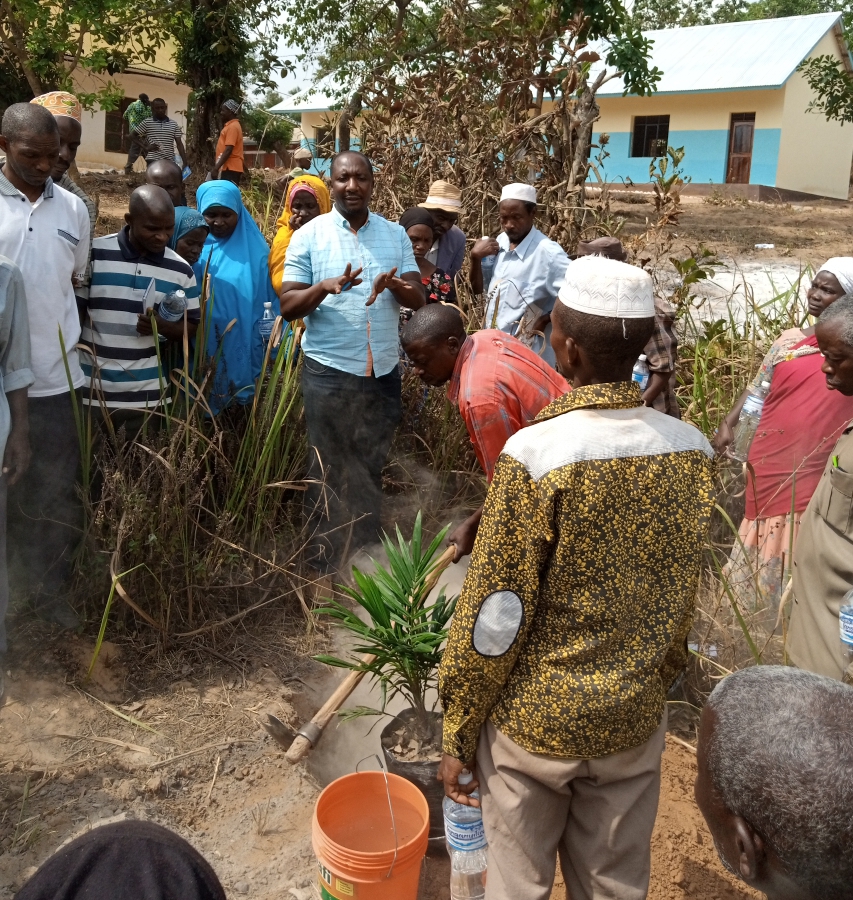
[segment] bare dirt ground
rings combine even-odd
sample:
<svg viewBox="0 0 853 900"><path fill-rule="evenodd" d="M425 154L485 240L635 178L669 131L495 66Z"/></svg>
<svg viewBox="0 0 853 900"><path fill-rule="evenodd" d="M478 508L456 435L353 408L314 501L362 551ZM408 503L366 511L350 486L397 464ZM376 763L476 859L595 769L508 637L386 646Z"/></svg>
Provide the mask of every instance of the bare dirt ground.
<svg viewBox="0 0 853 900"><path fill-rule="evenodd" d="M142 637L106 646L91 679L85 678L93 647L92 632L80 636L57 633L23 615L12 622L7 705L0 712L0 900L7 900L60 845L96 825L131 817L155 820L181 833L210 860L231 898L305 900L315 897L315 866L310 840L311 813L322 783L354 768L361 758L379 750L379 733L365 734L369 725L344 723L327 735L309 765L292 768L259 724L267 711L293 724L309 719L340 677L310 660L311 641L294 610L281 610L261 621L248 622L216 644L165 651L148 645ZM853 209L847 204L828 201L790 205L745 204L717 205L687 197L677 235L685 248L695 248L700 241L733 260L796 260L813 265L852 251ZM653 839L651 900L744 900L757 896L736 882L722 867L692 795L696 756L670 740L664 759L660 809ZM99 234L120 228L129 186L122 176L84 176L81 184L100 200ZM447 858L437 854L425 860L420 900L449 900ZM625 235L641 231L654 209L647 203L614 203L613 212L626 218ZM558 881L552 900L566 900L565 889ZM755 243L775 243L775 251L754 251Z"/></svg>
<svg viewBox="0 0 853 900"><path fill-rule="evenodd" d="M311 715L340 676L294 654L281 653L271 665L262 665L231 649L231 665L209 655L168 654L137 659L138 647L107 644L90 681L84 679L94 645L89 637L62 635L20 619L15 635L8 703L0 715L0 900L7 900L60 845L92 827L130 817L156 821L181 833L211 861L231 898L305 900L315 897L315 864L310 842L311 813L323 782L354 768L359 759L379 748L378 732L367 734L368 725L345 722L326 735L310 765L291 767L259 724L266 711L294 724ZM664 759L661 803L653 843L651 900L684 900L689 897L743 900L755 896L724 872L691 794L696 756L670 740ZM426 857L419 900L449 900L448 860L441 854ZM559 876L552 900L566 900Z"/></svg>

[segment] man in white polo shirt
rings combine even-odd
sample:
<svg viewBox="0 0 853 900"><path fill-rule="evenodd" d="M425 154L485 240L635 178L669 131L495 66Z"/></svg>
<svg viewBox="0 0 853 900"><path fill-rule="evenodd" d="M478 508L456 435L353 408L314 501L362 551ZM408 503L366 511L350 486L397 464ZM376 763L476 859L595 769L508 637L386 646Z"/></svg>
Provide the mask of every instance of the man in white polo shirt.
<svg viewBox="0 0 853 900"><path fill-rule="evenodd" d="M75 485L81 456L70 394L85 382L75 349L82 332L74 293L74 282L82 279L88 263L89 216L83 201L53 183L50 174L61 150L59 133L54 117L42 106L15 103L5 111L0 128L0 148L7 158L0 170L0 252L20 268L26 285L32 351L31 367L35 380L29 390L29 416L32 463L26 475L8 491L8 529L10 562L16 555L38 614L65 627L74 627L78 621L63 595L74 544L79 537L82 517Z"/></svg>

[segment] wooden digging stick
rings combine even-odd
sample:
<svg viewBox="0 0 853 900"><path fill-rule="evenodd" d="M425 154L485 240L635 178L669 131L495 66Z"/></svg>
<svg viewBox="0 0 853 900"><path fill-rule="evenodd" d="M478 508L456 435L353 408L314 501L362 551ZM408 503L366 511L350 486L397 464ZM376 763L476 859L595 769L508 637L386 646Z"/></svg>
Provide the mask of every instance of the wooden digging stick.
<svg viewBox="0 0 853 900"><path fill-rule="evenodd" d="M356 670L349 673L310 721L299 730L285 757L290 764L295 764L303 759L318 742L325 728L336 714L367 673L363 670ZM427 578L424 585L424 595L429 594L443 572L453 560L457 547L452 543L444 552ZM375 655L365 654L361 659L361 665L368 666L377 659Z"/></svg>

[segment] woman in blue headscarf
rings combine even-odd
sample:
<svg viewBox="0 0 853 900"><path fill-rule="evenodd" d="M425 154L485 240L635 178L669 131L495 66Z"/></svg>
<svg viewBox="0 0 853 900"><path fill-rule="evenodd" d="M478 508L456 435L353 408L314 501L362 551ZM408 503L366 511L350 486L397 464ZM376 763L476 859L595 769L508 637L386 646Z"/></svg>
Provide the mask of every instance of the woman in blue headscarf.
<svg viewBox="0 0 853 900"><path fill-rule="evenodd" d="M194 268L200 257L210 230L204 217L198 210L185 206L177 206L175 210L175 227L169 246L196 271L196 277L200 287L201 273Z"/></svg>
<svg viewBox="0 0 853 900"><path fill-rule="evenodd" d="M253 218L243 205L239 188L229 181L220 180L203 183L197 191L197 204L210 230L197 266L208 273L208 298L204 316L207 339L207 353L212 359L222 349L209 402L213 412L217 413L233 402L244 404L251 402L263 362L264 346L258 327L266 302L271 302L273 316L279 315L279 301L271 286L268 270L269 247Z"/></svg>

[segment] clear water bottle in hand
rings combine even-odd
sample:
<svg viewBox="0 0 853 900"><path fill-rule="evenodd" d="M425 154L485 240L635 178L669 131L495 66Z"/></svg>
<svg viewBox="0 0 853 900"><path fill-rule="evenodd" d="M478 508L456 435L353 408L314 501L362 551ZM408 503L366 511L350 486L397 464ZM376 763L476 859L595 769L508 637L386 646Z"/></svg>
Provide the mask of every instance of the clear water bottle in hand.
<svg viewBox="0 0 853 900"><path fill-rule="evenodd" d="M751 388L748 393L735 428L733 441L731 446L730 455L741 463L746 462L751 444L757 431L763 410L763 406L770 389L770 381L762 381L760 388Z"/></svg>
<svg viewBox="0 0 853 900"><path fill-rule="evenodd" d="M641 394L644 392L648 384L650 372L646 354L641 354L632 370L632 380L638 384Z"/></svg>
<svg viewBox="0 0 853 900"><path fill-rule="evenodd" d="M156 313L163 319L170 322L176 322L181 320L188 305L187 297L183 290L178 289L167 294L165 298L160 302Z"/></svg>
<svg viewBox="0 0 853 900"><path fill-rule="evenodd" d="M450 892L451 900L483 900L485 893L485 883L487 867L487 846L483 825L481 809L461 804L445 796L443 803L445 831L447 847L451 862L451 875ZM464 769L459 778L459 785L469 784L474 777ZM469 795L478 799L478 792Z"/></svg>
<svg viewBox="0 0 853 900"><path fill-rule="evenodd" d="M841 644L843 680L846 684L853 685L853 590L849 590L843 597L839 615L840 636Z"/></svg>
<svg viewBox="0 0 853 900"><path fill-rule="evenodd" d="M262 340L265 344L270 340L275 322L275 317L272 311L272 303L269 301L264 302L264 311L261 319L259 323L259 332Z"/></svg>

